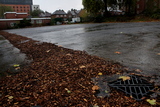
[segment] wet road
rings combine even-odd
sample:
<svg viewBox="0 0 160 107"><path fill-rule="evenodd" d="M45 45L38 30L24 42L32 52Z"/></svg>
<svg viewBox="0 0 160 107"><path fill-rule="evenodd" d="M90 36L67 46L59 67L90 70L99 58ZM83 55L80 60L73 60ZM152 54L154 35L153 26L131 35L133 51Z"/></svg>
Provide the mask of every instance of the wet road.
<svg viewBox="0 0 160 107"><path fill-rule="evenodd" d="M88 52L90 54L99 56L105 59L107 59L119 62L124 65L127 66L135 68L139 68L147 72L144 72L149 75L152 74L152 75L156 74L160 75L160 22L143 22L141 23L117 23L95 24L81 24L69 25L51 26L47 27L29 28L23 29L7 30L7 32L13 33L31 38L35 40L54 43L58 45L62 45L64 47L76 50L84 50ZM119 52L120 54L115 53L115 52Z"/></svg>

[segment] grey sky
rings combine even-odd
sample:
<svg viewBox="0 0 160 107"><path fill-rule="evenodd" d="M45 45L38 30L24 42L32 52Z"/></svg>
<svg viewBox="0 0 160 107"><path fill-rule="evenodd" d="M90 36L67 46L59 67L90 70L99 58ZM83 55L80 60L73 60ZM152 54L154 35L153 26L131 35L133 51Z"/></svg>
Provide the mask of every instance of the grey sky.
<svg viewBox="0 0 160 107"><path fill-rule="evenodd" d="M36 5L40 5L40 9L44 11L47 11L52 13L56 10L62 9L66 12L71 9L73 8L74 9L78 9L79 10L84 7L82 5L82 0L33 0L33 4Z"/></svg>

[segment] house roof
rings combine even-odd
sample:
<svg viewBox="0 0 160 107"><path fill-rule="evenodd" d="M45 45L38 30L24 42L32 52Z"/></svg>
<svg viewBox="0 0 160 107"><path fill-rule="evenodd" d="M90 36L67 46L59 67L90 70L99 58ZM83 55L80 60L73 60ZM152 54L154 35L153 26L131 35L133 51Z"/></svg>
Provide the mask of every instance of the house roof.
<svg viewBox="0 0 160 107"><path fill-rule="evenodd" d="M65 10L57 10L52 14L55 15L65 15L67 14L63 11Z"/></svg>
<svg viewBox="0 0 160 107"><path fill-rule="evenodd" d="M51 15L51 13L45 12L43 13L42 14L41 12L40 17L50 17Z"/></svg>
<svg viewBox="0 0 160 107"><path fill-rule="evenodd" d="M68 14L70 14L74 16L79 14L80 10L71 9L71 11L68 11Z"/></svg>
<svg viewBox="0 0 160 107"><path fill-rule="evenodd" d="M72 15L76 15L77 14L73 11L70 11Z"/></svg>

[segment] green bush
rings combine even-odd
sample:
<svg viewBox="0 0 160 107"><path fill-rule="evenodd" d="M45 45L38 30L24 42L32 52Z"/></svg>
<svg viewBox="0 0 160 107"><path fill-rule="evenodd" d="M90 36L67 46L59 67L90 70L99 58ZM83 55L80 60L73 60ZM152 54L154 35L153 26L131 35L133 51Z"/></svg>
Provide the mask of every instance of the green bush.
<svg viewBox="0 0 160 107"><path fill-rule="evenodd" d="M160 19L160 14L153 14L151 17L151 18L156 19Z"/></svg>
<svg viewBox="0 0 160 107"><path fill-rule="evenodd" d="M31 20L27 20L25 17L23 20L22 19L18 25L18 27L23 28L27 26L31 26L32 24L31 25Z"/></svg>

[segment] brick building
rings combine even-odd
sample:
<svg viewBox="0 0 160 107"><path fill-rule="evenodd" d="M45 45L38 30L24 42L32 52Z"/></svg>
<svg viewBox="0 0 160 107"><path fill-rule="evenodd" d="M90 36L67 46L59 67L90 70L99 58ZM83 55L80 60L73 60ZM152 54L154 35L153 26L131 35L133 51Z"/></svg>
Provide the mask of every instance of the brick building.
<svg viewBox="0 0 160 107"><path fill-rule="evenodd" d="M57 10L50 16L53 18L62 18L66 19L67 17L67 15L65 11L63 10Z"/></svg>
<svg viewBox="0 0 160 107"><path fill-rule="evenodd" d="M154 11L154 9L160 9L160 0L137 0L137 4L136 9L137 14L139 14L143 12L147 9L150 9Z"/></svg>
<svg viewBox="0 0 160 107"><path fill-rule="evenodd" d="M21 13L28 13L29 14L31 10L31 6L33 5L33 1L31 0L0 0L0 4L7 6L10 6L12 8L14 12Z"/></svg>
<svg viewBox="0 0 160 107"><path fill-rule="evenodd" d="M15 26L19 24L21 20L22 22L23 18L19 18L17 19L0 19L0 30L8 29L11 28L15 28ZM31 22L33 26L37 26L38 24L38 26L45 25L49 25L47 24L51 23L51 18L27 18L27 20L31 20Z"/></svg>
<svg viewBox="0 0 160 107"><path fill-rule="evenodd" d="M11 12L6 12L4 13L5 19L10 19L23 18L27 18L28 14L27 13L23 13Z"/></svg>
<svg viewBox="0 0 160 107"><path fill-rule="evenodd" d="M146 0L137 0L137 4L136 9L137 14L142 13L145 9L146 4Z"/></svg>

